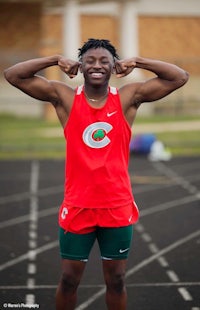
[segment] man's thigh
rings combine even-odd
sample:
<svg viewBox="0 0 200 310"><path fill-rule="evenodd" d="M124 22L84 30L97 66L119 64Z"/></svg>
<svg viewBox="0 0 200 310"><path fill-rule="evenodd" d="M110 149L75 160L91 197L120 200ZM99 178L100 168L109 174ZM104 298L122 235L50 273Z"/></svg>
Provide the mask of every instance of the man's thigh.
<svg viewBox="0 0 200 310"><path fill-rule="evenodd" d="M60 250L60 254L63 259L77 260L82 261L87 261L92 247L95 241L96 237L96 233L95 231L90 233L83 234L79 234L68 232L61 228L59 228L59 236Z"/></svg>
<svg viewBox="0 0 200 310"><path fill-rule="evenodd" d="M129 225L129 226L110 228L98 227L97 230L97 237L101 253L102 259L109 260L120 260L127 259L131 245L132 238L133 234L133 225Z"/></svg>

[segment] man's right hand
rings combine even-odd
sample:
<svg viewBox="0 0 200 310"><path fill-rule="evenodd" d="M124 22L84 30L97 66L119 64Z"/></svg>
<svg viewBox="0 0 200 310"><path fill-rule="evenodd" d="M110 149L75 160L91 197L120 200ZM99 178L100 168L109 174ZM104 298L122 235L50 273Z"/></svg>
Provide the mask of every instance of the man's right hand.
<svg viewBox="0 0 200 310"><path fill-rule="evenodd" d="M79 68L80 64L78 61L75 61L61 57L58 61L58 65L63 72L68 75L71 79L75 77L78 73Z"/></svg>

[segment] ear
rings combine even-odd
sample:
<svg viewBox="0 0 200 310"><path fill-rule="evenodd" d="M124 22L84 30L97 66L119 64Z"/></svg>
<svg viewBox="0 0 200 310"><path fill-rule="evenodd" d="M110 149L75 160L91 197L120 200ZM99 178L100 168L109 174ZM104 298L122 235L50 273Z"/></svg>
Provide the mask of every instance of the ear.
<svg viewBox="0 0 200 310"><path fill-rule="evenodd" d="M82 66L82 62L79 62L79 69L80 73L83 73Z"/></svg>
<svg viewBox="0 0 200 310"><path fill-rule="evenodd" d="M115 65L112 69L112 74L116 74L116 70Z"/></svg>
<svg viewBox="0 0 200 310"><path fill-rule="evenodd" d="M112 74L117 74L117 69L116 64L118 60L118 59L114 57L114 61L113 65Z"/></svg>
<svg viewBox="0 0 200 310"><path fill-rule="evenodd" d="M115 64L112 69L112 74L116 74L116 69Z"/></svg>

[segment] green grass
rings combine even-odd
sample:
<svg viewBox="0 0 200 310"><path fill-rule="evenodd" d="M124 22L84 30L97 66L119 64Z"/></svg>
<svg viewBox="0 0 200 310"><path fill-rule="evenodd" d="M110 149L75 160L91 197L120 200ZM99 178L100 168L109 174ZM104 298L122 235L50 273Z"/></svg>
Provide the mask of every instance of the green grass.
<svg viewBox="0 0 200 310"><path fill-rule="evenodd" d="M37 158L63 158L65 153L65 142L63 137L45 137L42 133L42 129L53 128L60 129L60 134L61 136L63 131L61 126L57 122L53 123L40 119L20 118L6 115L0 115L0 159L14 159Z"/></svg>
<svg viewBox="0 0 200 310"><path fill-rule="evenodd" d="M195 115L190 116L184 115L152 115L154 116L147 117L143 117L141 116L136 118L136 122L145 124L152 123L163 123L172 122L189 121L194 121L199 120L200 122L200 117L199 115L195 116Z"/></svg>
<svg viewBox="0 0 200 310"><path fill-rule="evenodd" d="M156 135L158 139L164 143L170 150L174 156L199 156L200 154L200 141L199 136L200 138L200 132L198 131L192 131L188 132L184 131L184 132L170 132L159 133Z"/></svg>
<svg viewBox="0 0 200 310"><path fill-rule="evenodd" d="M188 131L168 131L156 133L156 138L164 143L164 144L171 152L173 156L200 156L200 131L194 130ZM199 121L200 123L200 119L199 115L195 116L179 115L174 116L160 115L155 115L155 116L139 118L136 119L136 124L160 124L161 128L164 123L169 124L170 129L170 122Z"/></svg>
<svg viewBox="0 0 200 310"><path fill-rule="evenodd" d="M64 158L65 154L65 141L63 135L63 130L58 122L50 122L42 119L26 118L22 118L6 115L0 115L0 159L20 159L41 158L39 159L47 158ZM188 132L184 131L180 132L164 132L156 134L156 137L164 143L170 150L174 156L185 156L183 155L193 156L200 155L200 132L192 130ZM168 122L170 127L170 121L190 121L199 119L198 117L178 116L174 117L160 116L153 116L155 117L143 118L137 118L136 124L147 123L159 123ZM48 129L55 129L59 136L47 136L43 133L48 131Z"/></svg>

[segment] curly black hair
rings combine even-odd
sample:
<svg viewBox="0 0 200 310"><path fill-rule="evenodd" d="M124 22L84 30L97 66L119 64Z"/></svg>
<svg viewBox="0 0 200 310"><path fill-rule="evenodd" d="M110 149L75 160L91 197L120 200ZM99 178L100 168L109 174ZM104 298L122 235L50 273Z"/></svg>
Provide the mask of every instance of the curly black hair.
<svg viewBox="0 0 200 310"><path fill-rule="evenodd" d="M82 47L78 49L79 51L78 56L80 61L82 57L89 49L91 49L104 48L108 50L114 58L115 58L119 59L119 55L118 55L115 47L111 44L109 40L103 39L99 39L90 38L87 42L86 41Z"/></svg>

